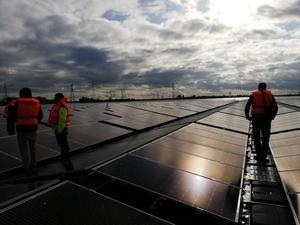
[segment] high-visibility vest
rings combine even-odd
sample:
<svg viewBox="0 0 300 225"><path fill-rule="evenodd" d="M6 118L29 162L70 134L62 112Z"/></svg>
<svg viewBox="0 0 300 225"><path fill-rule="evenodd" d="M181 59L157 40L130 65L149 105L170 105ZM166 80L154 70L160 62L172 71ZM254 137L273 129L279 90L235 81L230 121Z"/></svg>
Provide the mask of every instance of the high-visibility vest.
<svg viewBox="0 0 300 225"><path fill-rule="evenodd" d="M271 106L273 100L273 96L270 90L257 90L252 92L252 115L264 115L265 113L265 109Z"/></svg>
<svg viewBox="0 0 300 225"><path fill-rule="evenodd" d="M58 122L59 112L60 107L62 107L66 108L67 112L66 120L65 121L68 126L70 123L70 118L71 114L70 113L70 109L67 105L66 100L67 99L63 98L62 99L53 105L50 111L49 117L48 119L48 123L51 125L57 125Z"/></svg>
<svg viewBox="0 0 300 225"><path fill-rule="evenodd" d="M16 100L17 107L17 111L16 126L27 126L38 125L38 120L40 112L40 101L34 98L20 98Z"/></svg>
<svg viewBox="0 0 300 225"><path fill-rule="evenodd" d="M7 103L5 107L3 112L3 116L4 118L8 118L8 116L9 116L11 112L11 108L12 108L16 101L17 100L13 99L11 101Z"/></svg>

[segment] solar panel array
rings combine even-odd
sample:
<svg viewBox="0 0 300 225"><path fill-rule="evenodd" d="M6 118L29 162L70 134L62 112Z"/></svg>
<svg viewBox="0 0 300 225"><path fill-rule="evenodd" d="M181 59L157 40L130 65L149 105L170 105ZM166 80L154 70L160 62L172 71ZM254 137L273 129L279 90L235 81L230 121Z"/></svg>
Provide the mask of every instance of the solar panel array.
<svg viewBox="0 0 300 225"><path fill-rule="evenodd" d="M289 196L294 209L295 213L298 217L299 222L300 220L300 154L300 112L293 112L277 116L273 123L272 132L279 132L279 133L271 135L271 141L270 141L272 153L280 176L282 181ZM291 98L279 98L278 101L283 101L283 103L300 106L300 97L293 97Z"/></svg>
<svg viewBox="0 0 300 225"><path fill-rule="evenodd" d="M79 104L81 103L70 104L71 112L72 115L68 138L71 152L94 144L99 143L128 134L134 131L137 131L171 121L179 117L190 115L233 101L232 99L224 99L222 100L213 100L209 105L207 100L175 101L165 102L167 101L146 101L114 103L110 102L106 103L91 103ZM0 121L0 173L22 165L20 155L15 136L8 136L6 129L6 120L1 116ZM54 133L50 128L43 125L39 125L37 135L36 156L38 161L54 157L60 155L60 150L56 142ZM47 122L51 105L42 105L44 115L43 122ZM183 109L188 107L193 104L195 111L190 111ZM0 107L1 113L5 107Z"/></svg>
<svg viewBox="0 0 300 225"><path fill-rule="evenodd" d="M230 125L225 121L240 122L245 122L238 126L240 130L247 132L249 123L239 116L226 113L216 113L219 119L218 125L224 129L220 129L197 123L203 121L201 120L184 127L125 156L104 166L100 166L96 171L111 176L115 177L129 183L167 196L178 201L182 202L212 213L232 221L237 221L239 209L239 198L241 190L241 183L245 150L245 145L247 136L238 132L223 130Z"/></svg>
<svg viewBox="0 0 300 225"><path fill-rule="evenodd" d="M220 111L185 126L169 134L131 151L113 160L94 168L95 173L107 176L133 186L167 197L176 201L209 213L232 223L237 223L239 218L243 176L249 127L249 122L244 117L245 100ZM72 112L72 124L69 130L69 140L72 151L76 151L97 143L101 143L125 135L151 128L155 131L157 126L202 112L235 101L235 99L203 99L199 100L173 101L145 101L110 103L71 104ZM271 143L273 156L280 175L296 214L300 219L299 203L300 175L299 152L300 141L298 137L300 133L300 112L280 105L278 115L272 125ZM0 173L15 167L20 167L21 163L15 136L7 136L5 130L5 122L2 118L0 122ZM40 160L59 155L59 150L53 132L50 128L41 125L38 132L37 151L37 159ZM43 106L46 121L49 111L50 105ZM291 102L296 105L297 98L293 98ZM68 184L67 187L79 189ZM163 221L158 221L163 225Z"/></svg>

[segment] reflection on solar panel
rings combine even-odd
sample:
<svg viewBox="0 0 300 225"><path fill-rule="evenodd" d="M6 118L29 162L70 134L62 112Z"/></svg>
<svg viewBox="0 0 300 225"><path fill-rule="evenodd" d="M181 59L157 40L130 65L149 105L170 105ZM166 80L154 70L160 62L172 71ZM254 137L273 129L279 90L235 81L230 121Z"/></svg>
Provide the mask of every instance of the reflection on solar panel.
<svg viewBox="0 0 300 225"><path fill-rule="evenodd" d="M278 102L286 103L287 104L294 105L300 107L300 98L299 96L296 96L292 97L278 97L276 98Z"/></svg>
<svg viewBox="0 0 300 225"><path fill-rule="evenodd" d="M292 131L275 134L272 135L270 143L275 162L280 176L293 205L296 215L300 220L299 205L299 195L295 193L300 191L300 165L299 161L300 157L300 142L299 138L300 130L292 130L293 129L300 129L300 112L291 112L293 113L284 114L277 116L273 124L272 132L290 130Z"/></svg>
<svg viewBox="0 0 300 225"><path fill-rule="evenodd" d="M225 113L231 114L233 115L240 116L244 118L245 117L244 108L246 104L246 101L242 101L232 106L220 111L220 112Z"/></svg>
<svg viewBox="0 0 300 225"><path fill-rule="evenodd" d="M300 168L300 155L296 155L292 157L284 157L276 158L277 166L279 171L292 170L299 170Z"/></svg>
<svg viewBox="0 0 300 225"><path fill-rule="evenodd" d="M78 126L70 126L69 131L69 140L70 150L73 151L90 145L108 140L130 132L130 131L117 127L104 124L97 123L89 123L84 125ZM60 155L60 149L57 144L53 131L47 129L50 131L40 131L37 133L36 156L37 160L41 160ZM1 138L0 147L0 152L4 153L12 158L21 159L19 150L17 144L16 140L16 136L6 136ZM6 170L13 167L11 164L6 164L2 163L3 167L0 167L0 171L2 170Z"/></svg>
<svg viewBox="0 0 300 225"><path fill-rule="evenodd" d="M169 150L165 148L157 148L155 149L145 149L137 151L132 155L138 156L170 167L205 177L231 185L239 187L241 179L242 169L227 165L200 157L182 152Z"/></svg>
<svg viewBox="0 0 300 225"><path fill-rule="evenodd" d="M175 132L133 152L126 156L103 167L98 168L97 170L108 175L113 176L142 187L157 192L188 204L196 206L235 221L237 210L237 197L238 199L243 169L243 157L245 150L245 143L247 136L237 133L197 124L191 124ZM215 197L219 199L229 198L228 193L234 193L233 200L234 204L229 207L226 202L222 205ZM225 211L225 204L229 211ZM208 198L214 198L210 202Z"/></svg>
<svg viewBox="0 0 300 225"><path fill-rule="evenodd" d="M98 168L97 171L110 175L134 184L168 196L175 199L200 208L224 217L234 221L236 220L239 194L240 189L232 186L227 185L183 171L168 167L133 156L127 156L108 165Z"/></svg>
<svg viewBox="0 0 300 225"><path fill-rule="evenodd" d="M288 192L292 193L296 192L300 192L300 170L295 170L293 171L286 171L280 172L280 175L282 179L286 186Z"/></svg>
<svg viewBox="0 0 300 225"><path fill-rule="evenodd" d="M293 113L284 114L276 116L276 117L272 124L272 132L276 132L300 128L300 112L291 112Z"/></svg>
<svg viewBox="0 0 300 225"><path fill-rule="evenodd" d="M196 122L198 122L204 124L214 125L215 126L229 129L238 131L239 132L243 132L248 133L249 123L246 119L239 116L237 116L226 114L220 113L216 113L203 119Z"/></svg>

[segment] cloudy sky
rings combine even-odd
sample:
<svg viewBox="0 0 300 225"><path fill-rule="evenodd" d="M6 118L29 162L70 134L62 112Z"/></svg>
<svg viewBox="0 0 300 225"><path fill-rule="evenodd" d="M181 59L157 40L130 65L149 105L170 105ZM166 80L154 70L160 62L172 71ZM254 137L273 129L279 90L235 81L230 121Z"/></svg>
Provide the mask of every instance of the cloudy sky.
<svg viewBox="0 0 300 225"><path fill-rule="evenodd" d="M273 89L299 89L300 83L300 0L152 0L53 0L49 1L39 0L0 0L0 83L6 83L9 88L14 89L26 86L41 90L55 90L68 86L72 83L77 87L112 85L125 87L171 87L172 83L185 88L209 90L232 89L253 89L258 81L266 81Z"/></svg>

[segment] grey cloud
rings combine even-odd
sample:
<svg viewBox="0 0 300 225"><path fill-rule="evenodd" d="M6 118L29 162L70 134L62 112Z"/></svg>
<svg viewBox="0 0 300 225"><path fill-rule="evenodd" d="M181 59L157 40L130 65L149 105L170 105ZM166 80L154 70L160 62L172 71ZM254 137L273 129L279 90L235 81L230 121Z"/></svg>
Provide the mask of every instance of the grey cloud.
<svg viewBox="0 0 300 225"><path fill-rule="evenodd" d="M258 8L258 14L266 17L273 18L293 17L295 17L300 18L300 1L298 0L297 0L289 6L284 8L276 8L269 5L264 5Z"/></svg>
<svg viewBox="0 0 300 225"><path fill-rule="evenodd" d="M67 18L57 15L52 15L39 20L28 19L25 23L25 27L29 29L29 31L33 33L37 39L45 39L52 40L52 41L58 38L68 37L69 36L75 31L75 27L69 23L68 22Z"/></svg>
<svg viewBox="0 0 300 225"><path fill-rule="evenodd" d="M190 86L193 85L202 85L205 83L212 83L216 76L212 73L208 71L197 71L192 68L190 69L178 69L170 70L154 69L145 73L132 73L122 77L122 82L128 84L142 85L146 84L155 87L160 87L171 86L173 83Z"/></svg>
<svg viewBox="0 0 300 225"><path fill-rule="evenodd" d="M23 84L31 84L31 86L46 87L50 88L58 83L67 83L71 82L79 84L83 82L110 83L114 83L119 79L123 69L122 62L111 62L109 58L109 52L91 47L79 46L68 44L55 44L43 41L33 40L12 41L9 45L19 46L18 57L14 59L13 55L9 58L11 61L11 65L14 65L15 74L9 78L16 83L16 86ZM5 57L5 51L0 49L0 55ZM9 67L10 65L2 62L1 67ZM22 65L26 62L26 66Z"/></svg>
<svg viewBox="0 0 300 225"><path fill-rule="evenodd" d="M184 22L182 26L182 28L183 32L190 33L206 32L211 33L218 33L222 32L226 30L226 26L213 20L208 20L192 19L194 20L189 20Z"/></svg>

